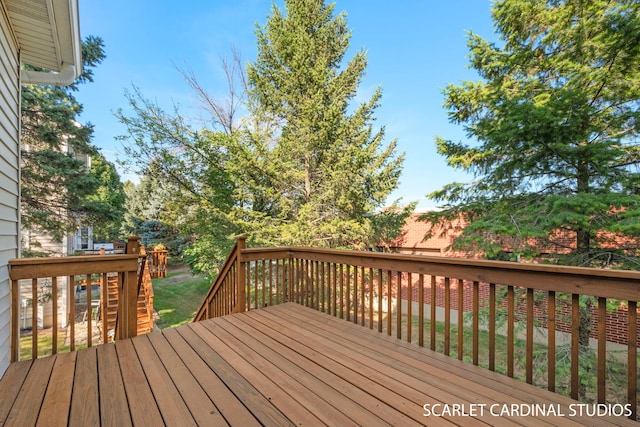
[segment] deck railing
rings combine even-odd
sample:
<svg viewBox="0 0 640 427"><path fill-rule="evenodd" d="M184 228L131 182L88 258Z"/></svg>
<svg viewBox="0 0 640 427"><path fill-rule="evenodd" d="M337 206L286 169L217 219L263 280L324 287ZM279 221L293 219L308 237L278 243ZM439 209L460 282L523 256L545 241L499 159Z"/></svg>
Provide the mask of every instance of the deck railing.
<svg viewBox="0 0 640 427"><path fill-rule="evenodd" d="M627 403L633 420L638 414L638 302L640 298L640 272L452 258L310 248L245 248L244 240L239 238L193 321L255 309L288 301L295 302L397 337L488 368L555 391L566 389L571 397L585 401ZM625 329L624 346L619 346L615 358L607 360L607 352L616 345L606 342L611 338L613 325L608 315L613 306ZM585 311L590 318L596 339L591 341L596 348L587 355L581 339ZM614 391L607 368L613 363L626 367L626 384ZM580 362L595 356L595 368L584 367ZM595 388L590 398L588 376L596 377ZM516 342L524 349L521 364ZM566 371L567 385L559 378Z"/></svg>
<svg viewBox="0 0 640 427"><path fill-rule="evenodd" d="M52 355L62 351L73 351L81 347L90 347L100 342L104 343L114 339L122 339L137 336L140 316L138 312L139 294L144 296L146 315L152 320L153 294L149 273L136 241L132 240L128 254L13 259L9 261L9 271L12 284L11 295L12 300L11 321L11 362L22 359L20 354L33 359L46 355ZM80 301L81 289L85 290L84 310L75 307ZM99 336L93 337L96 327L100 329ZM101 290L95 291L96 285Z"/></svg>

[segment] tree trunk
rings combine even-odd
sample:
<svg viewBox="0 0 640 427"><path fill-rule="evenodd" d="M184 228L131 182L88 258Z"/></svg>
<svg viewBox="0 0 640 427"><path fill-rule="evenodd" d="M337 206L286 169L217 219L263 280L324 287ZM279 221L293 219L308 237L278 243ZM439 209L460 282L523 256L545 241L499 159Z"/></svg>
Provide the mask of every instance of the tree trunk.
<svg viewBox="0 0 640 427"><path fill-rule="evenodd" d="M592 309L593 301L589 296L586 300L585 305L580 307L579 320L579 344L581 355L586 355L589 348L589 341L592 322ZM588 258L590 251L591 230L579 228L576 231L576 251L580 264L583 264ZM586 194L590 193L590 177L588 164L582 160L578 165L577 170L577 194ZM584 398L586 394L586 383L581 379L578 392L580 400ZM589 364L586 364L581 371L587 376L591 376ZM581 356L582 359L586 356Z"/></svg>
<svg viewBox="0 0 640 427"><path fill-rule="evenodd" d="M306 155L305 156L305 201L308 202L310 201L311 191L311 162L310 155L308 154Z"/></svg>

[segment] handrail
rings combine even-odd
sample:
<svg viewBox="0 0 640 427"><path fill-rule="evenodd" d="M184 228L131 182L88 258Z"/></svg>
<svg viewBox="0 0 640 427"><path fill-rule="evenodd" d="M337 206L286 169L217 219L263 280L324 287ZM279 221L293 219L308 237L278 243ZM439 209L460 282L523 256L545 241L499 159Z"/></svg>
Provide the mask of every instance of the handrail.
<svg viewBox="0 0 640 427"><path fill-rule="evenodd" d="M233 271L237 273L236 268L240 254L245 248L245 239L242 235L237 240L226 259L217 276L199 309L194 317L194 322L219 315L215 308L223 308L225 315L233 312L236 307L244 307L244 287L239 287L235 286L236 283L229 280L229 273ZM222 297L227 297L226 302L234 302L233 306L214 305L214 302L218 302L223 298L219 295L224 291L228 294Z"/></svg>
<svg viewBox="0 0 640 427"><path fill-rule="evenodd" d="M536 380L545 382L548 389L566 388L573 399L585 399L587 377L596 377L597 402L607 402L607 340L612 334L612 311L606 307L617 301L614 316L625 318L623 347L627 354L626 396L634 420L637 415L638 323L638 302L640 298L640 272L456 258L298 247L256 248L239 248L235 245L194 320L198 320L290 301L296 302L397 337L436 349L441 346L443 353L469 359L478 366L481 355L490 370L503 370L511 377L517 376L515 349L517 325L522 324L525 346L522 378L534 384L534 336L540 328L548 331L545 340L546 347L545 378ZM585 311L592 324L591 337L597 340L596 346L597 370L584 376L580 369L584 339L580 317ZM561 383L556 352L568 350L571 377ZM507 344L505 361L499 360L496 345L497 336L504 333ZM483 318L488 329L488 349L480 349L479 338ZM436 332L437 321L444 322L444 332ZM247 299L238 308L239 292ZM497 325L499 319L504 319L504 332ZM471 330L472 339L465 338L464 330ZM563 345L561 340L566 334L569 344ZM231 288L224 283L234 283Z"/></svg>
<svg viewBox="0 0 640 427"><path fill-rule="evenodd" d="M31 304L31 328L32 332L31 347L31 355L34 359L38 357L38 301L44 298L52 302L51 354L55 354L59 351L58 330L61 324L58 318L59 302L59 292L66 287L67 292L66 310L67 318L62 320L63 324L68 324L69 348L73 352L76 348L75 313L75 300L71 287L83 282L87 292L87 311L85 318L87 329L86 346L93 346L91 308L93 275L101 275L101 283L106 283L108 276L116 275L119 287L122 291L121 304L122 332L119 337L130 337L136 335L135 329L137 322L135 310L127 309L129 300L136 299L138 262L138 254L131 255L85 256L56 257L52 258L31 258L13 259L9 261L9 272L12 283L11 340L11 362L18 361L20 352L20 280L31 280L30 298L24 301ZM43 284L50 288L50 292L43 293Z"/></svg>
<svg viewBox="0 0 640 427"><path fill-rule="evenodd" d="M146 313L146 317L139 325L138 335L143 331L152 332L154 324L153 319L153 307L154 293L151 279L152 279L151 269L149 263L149 259L143 247L141 250L139 261L138 286L138 294L140 297L140 291L142 291L144 298L144 305ZM148 324L148 329L142 329L145 323Z"/></svg>

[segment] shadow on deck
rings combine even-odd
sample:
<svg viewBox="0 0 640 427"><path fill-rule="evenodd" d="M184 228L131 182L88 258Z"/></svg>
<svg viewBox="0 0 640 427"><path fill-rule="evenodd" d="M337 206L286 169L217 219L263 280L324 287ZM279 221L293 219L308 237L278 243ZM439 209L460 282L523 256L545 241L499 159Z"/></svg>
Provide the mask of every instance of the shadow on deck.
<svg viewBox="0 0 640 427"><path fill-rule="evenodd" d="M0 382L0 424L27 426L37 424L62 425L335 425L639 425L623 417L603 417L573 416L571 408L577 401L355 325L294 303L287 303L258 310L203 321L98 347L36 360L13 363ZM475 416L425 416L425 403L441 412L447 412L442 404L453 411L457 405L465 405L465 414L475 411ZM538 416L517 416L511 404L523 411L538 407ZM565 416L551 416L555 412ZM491 413L502 412L502 417Z"/></svg>

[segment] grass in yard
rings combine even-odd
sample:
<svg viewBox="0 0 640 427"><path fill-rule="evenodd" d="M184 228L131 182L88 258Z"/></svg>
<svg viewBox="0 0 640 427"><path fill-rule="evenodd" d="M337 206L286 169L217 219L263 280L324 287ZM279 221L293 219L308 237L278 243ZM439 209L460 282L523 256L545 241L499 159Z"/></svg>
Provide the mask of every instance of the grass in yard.
<svg viewBox="0 0 640 427"><path fill-rule="evenodd" d="M612 353L607 356L607 403L626 403L627 371L627 363L616 357ZM566 395L570 395L570 370L569 357L570 345L557 345L555 357L556 357L556 392ZM596 401L595 367L596 357L594 349L581 353L580 360L581 371L590 365L590 372L581 372L583 377L581 381L586 384L587 393L583 401L592 403ZM534 343L533 354L533 383L542 388L547 388L548 351L545 345ZM526 341L515 337L514 344L514 377L521 381L525 381L526 375ZM503 374L507 374L507 337L496 333L495 340L495 371ZM489 349L490 337L488 331L480 330L478 335L479 347L479 366L489 368ZM472 328L466 326L463 330L463 360L472 364L473 350L473 333ZM436 322L436 352L444 353L444 322ZM457 326L451 325L450 356L454 358L458 357ZM424 325L424 346L430 349L430 322L425 318ZM412 341L417 343L419 321L418 317L412 317ZM406 327L407 317L403 315L403 335L406 340ZM640 387L640 377L637 385ZM637 361L640 363L640 354Z"/></svg>
<svg viewBox="0 0 640 427"><path fill-rule="evenodd" d="M38 357L48 356L52 354L52 331L51 327L46 329L38 330L38 336L37 340L38 350ZM32 337L31 332L20 338L20 360L27 360L32 358ZM57 352L62 353L69 352L70 348L68 345L64 346L65 336L65 331L61 329L58 333L58 341Z"/></svg>
<svg viewBox="0 0 640 427"><path fill-rule="evenodd" d="M159 314L160 318L158 324L161 329L177 326L191 322L196 312L200 306L207 292L211 286L211 281L201 276L185 277L185 279L177 281L175 277L184 273L169 273L166 278L152 279L154 294L154 307Z"/></svg>

